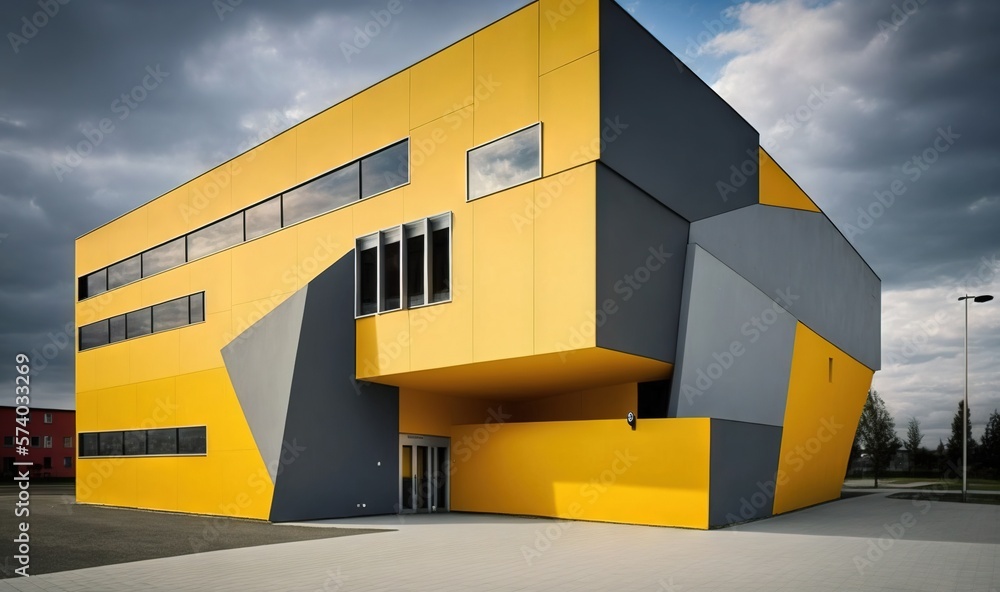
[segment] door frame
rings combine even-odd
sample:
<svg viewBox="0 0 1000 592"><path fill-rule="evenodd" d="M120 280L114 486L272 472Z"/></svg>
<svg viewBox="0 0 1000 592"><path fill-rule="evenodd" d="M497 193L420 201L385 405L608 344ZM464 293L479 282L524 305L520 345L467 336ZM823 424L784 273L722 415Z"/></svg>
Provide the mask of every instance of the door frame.
<svg viewBox="0 0 1000 592"><path fill-rule="evenodd" d="M444 448L448 451L446 456L450 465L450 438L444 437L400 433L397 454L399 470L397 475L398 489L397 509L399 513L419 513L446 512L450 511L451 488L450 471L448 466L442 470L438 465L437 455L430 451L436 448ZM429 500L427 510L418 510L415 503L411 509L405 509L403 503L403 446L412 446L414 451L411 457L411 463L416 463L416 447L423 446L428 447L430 459L428 470L430 476L429 488L433 495L437 495L437 479L443 477L445 481L445 502L434 504ZM411 475L415 473L411 470Z"/></svg>

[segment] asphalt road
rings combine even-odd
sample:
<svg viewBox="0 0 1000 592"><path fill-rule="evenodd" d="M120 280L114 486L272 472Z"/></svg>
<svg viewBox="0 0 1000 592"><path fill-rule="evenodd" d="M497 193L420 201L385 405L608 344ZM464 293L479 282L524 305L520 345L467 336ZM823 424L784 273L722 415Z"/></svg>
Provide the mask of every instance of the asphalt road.
<svg viewBox="0 0 1000 592"><path fill-rule="evenodd" d="M288 542L385 532L384 530L321 528L275 524L250 520L144 511L74 504L72 484L45 484L35 481L31 487L29 526L30 571L32 575L218 550L248 547ZM9 483L0 484L0 550L3 554L3 563L0 567L0 578L15 577L14 569L20 565L14 558L17 553L14 537L18 535L18 524L26 518L15 517L17 490Z"/></svg>

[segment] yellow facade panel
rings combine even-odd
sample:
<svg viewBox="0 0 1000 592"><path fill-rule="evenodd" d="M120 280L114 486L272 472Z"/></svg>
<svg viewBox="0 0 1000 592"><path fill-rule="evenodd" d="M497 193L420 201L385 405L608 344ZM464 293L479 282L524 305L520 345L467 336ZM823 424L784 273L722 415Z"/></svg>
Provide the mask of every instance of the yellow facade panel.
<svg viewBox="0 0 1000 592"><path fill-rule="evenodd" d="M873 372L847 355L801 323L797 324L774 499L774 513L777 514L839 498L856 426L872 380ZM829 369L830 359L833 363L832 381Z"/></svg>
<svg viewBox="0 0 1000 592"><path fill-rule="evenodd" d="M539 5L539 65L540 73L544 74L598 50L599 46L599 0L540 0Z"/></svg>
<svg viewBox="0 0 1000 592"><path fill-rule="evenodd" d="M176 389L176 379L173 375L167 378L137 383L136 387L136 410L134 427L141 428L171 427L178 425L177 414L178 405Z"/></svg>
<svg viewBox="0 0 1000 592"><path fill-rule="evenodd" d="M145 307L158 304L191 294L190 281L190 266L182 265L144 279L137 283L141 290L141 306Z"/></svg>
<svg viewBox="0 0 1000 592"><path fill-rule="evenodd" d="M599 158L601 142L600 115L599 61L597 53L593 53L542 76L539 83L539 107L543 130L543 172L547 176ZM613 132L609 129L606 133L610 139Z"/></svg>
<svg viewBox="0 0 1000 592"><path fill-rule="evenodd" d="M494 424L455 426L452 430L452 459L451 506L452 510L545 516L557 518L687 527L705 529L708 525L710 438L710 420L706 418L645 420L635 432L622 420L613 420ZM489 445L474 450L468 445L485 429L489 435ZM664 450L683 450L684 454L664 455Z"/></svg>
<svg viewBox="0 0 1000 592"><path fill-rule="evenodd" d="M351 208L344 208L299 224L294 228L297 235L297 260L294 273L300 286L304 286L347 254L354 248L353 215ZM353 257L350 262L353 266Z"/></svg>
<svg viewBox="0 0 1000 592"><path fill-rule="evenodd" d="M223 312L229 312L232 306L232 250L230 249L187 264L189 275L190 286L189 293L205 292L206 296L204 301L205 311L207 315Z"/></svg>
<svg viewBox="0 0 1000 592"><path fill-rule="evenodd" d="M348 99L299 124L296 128L296 178L300 182L314 177L353 160L353 99Z"/></svg>
<svg viewBox="0 0 1000 592"><path fill-rule="evenodd" d="M409 221L403 219L403 206L405 187L395 189L360 202L351 206L353 218L354 232L352 239L398 225Z"/></svg>
<svg viewBox="0 0 1000 592"><path fill-rule="evenodd" d="M411 348L409 314L406 310L377 315L357 324L357 377L363 377L406 372L410 370L410 352Z"/></svg>
<svg viewBox="0 0 1000 592"><path fill-rule="evenodd" d="M411 131L411 155L410 184L404 188L403 218L407 222L453 210L458 215L466 207L466 170L465 165L466 153L473 145L473 107L467 107L444 117L434 120Z"/></svg>
<svg viewBox="0 0 1000 592"><path fill-rule="evenodd" d="M354 156L359 157L406 137L409 132L409 111L410 71L406 70L385 80L358 94L353 98L354 106L353 142Z"/></svg>
<svg viewBox="0 0 1000 592"><path fill-rule="evenodd" d="M125 459L125 463L134 463L137 487L135 497L136 503L139 507L172 511L178 511L177 498L178 482L185 477L179 472L178 467L179 458L173 457L148 457L135 459Z"/></svg>
<svg viewBox="0 0 1000 592"><path fill-rule="evenodd" d="M91 353L94 362L95 380L93 386L100 389L125 385L130 382L130 350L128 342L120 342L93 349Z"/></svg>
<svg viewBox="0 0 1000 592"><path fill-rule="evenodd" d="M177 484L177 511L205 514L220 514L219 492L224 489L223 477L224 469L221 457L214 455L204 456L185 457L177 459L178 472L181 477Z"/></svg>
<svg viewBox="0 0 1000 592"><path fill-rule="evenodd" d="M86 458L78 460L76 468L76 498L78 502L134 507L138 505L136 494L137 489L136 474L137 465L129 459L117 458Z"/></svg>
<svg viewBox="0 0 1000 592"><path fill-rule="evenodd" d="M817 212L821 211L808 196L769 155L763 148L759 148L759 192L761 204Z"/></svg>
<svg viewBox="0 0 1000 592"><path fill-rule="evenodd" d="M220 351L233 337L231 312L226 311L207 315L205 322L197 324L179 331L179 371L183 374L216 368L224 367L224 362Z"/></svg>
<svg viewBox="0 0 1000 592"><path fill-rule="evenodd" d="M232 303L236 305L269 298L276 295L295 292L301 287L296 271L297 251L297 240L295 232L282 231L271 234L232 248Z"/></svg>
<svg viewBox="0 0 1000 592"><path fill-rule="evenodd" d="M484 29L474 34L474 76L476 81L475 126L475 143L480 144L499 137L538 121L538 4L531 4Z"/></svg>
<svg viewBox="0 0 1000 592"><path fill-rule="evenodd" d="M527 184L471 202L474 209L473 276L473 360L481 361L527 356L533 354L534 338L533 330L534 312L533 233L520 231L514 222L516 217L532 206L534 198L533 184Z"/></svg>
<svg viewBox="0 0 1000 592"><path fill-rule="evenodd" d="M94 391L91 395L96 403L97 411L97 424L87 427L91 431L124 429L134 427L136 406L136 386L128 385Z"/></svg>
<svg viewBox="0 0 1000 592"><path fill-rule="evenodd" d="M176 417L178 425L207 425L208 447L209 454L219 451L256 449L252 436L235 393L229 381L227 371L223 368L177 376L177 413Z"/></svg>
<svg viewBox="0 0 1000 592"><path fill-rule="evenodd" d="M185 222L187 232L211 223L228 215L238 208L233 207L232 195L233 191L232 163L225 163L187 183L188 193L187 203L182 207L181 216Z"/></svg>
<svg viewBox="0 0 1000 592"><path fill-rule="evenodd" d="M237 210L247 207L288 189L300 181L296 176L296 128L292 128L267 141L233 160L231 164L232 190L232 209Z"/></svg>
<svg viewBox="0 0 1000 592"><path fill-rule="evenodd" d="M223 465L222 481L223 485L215 500L219 513L224 515L247 518L268 519L274 489L267 470L257 450L219 452Z"/></svg>
<svg viewBox="0 0 1000 592"><path fill-rule="evenodd" d="M104 267L113 262L108 255L108 243L97 229L77 239L75 243L75 267L76 277L80 277ZM76 295L76 287L73 291Z"/></svg>
<svg viewBox="0 0 1000 592"><path fill-rule="evenodd" d="M473 86L473 39L466 38L418 63L410 69L410 127L415 128L464 107L472 105L474 101Z"/></svg>
<svg viewBox="0 0 1000 592"><path fill-rule="evenodd" d="M179 368L179 333L185 329L178 329L141 337L124 342L129 349L129 372L130 382L140 382L170 377L178 374Z"/></svg>
<svg viewBox="0 0 1000 592"><path fill-rule="evenodd" d="M535 182L535 209L528 215L514 220L521 232L534 232L534 308L535 354L593 347L596 343L595 308L596 294L596 165L590 164Z"/></svg>
<svg viewBox="0 0 1000 592"><path fill-rule="evenodd" d="M106 292L76 303L76 320L78 327L143 308L142 289L140 282L136 282L111 291Z"/></svg>
<svg viewBox="0 0 1000 592"><path fill-rule="evenodd" d="M132 256L138 253L149 245L148 238L147 209L139 208L128 213L94 232L102 235L107 242L107 264L112 264Z"/></svg>

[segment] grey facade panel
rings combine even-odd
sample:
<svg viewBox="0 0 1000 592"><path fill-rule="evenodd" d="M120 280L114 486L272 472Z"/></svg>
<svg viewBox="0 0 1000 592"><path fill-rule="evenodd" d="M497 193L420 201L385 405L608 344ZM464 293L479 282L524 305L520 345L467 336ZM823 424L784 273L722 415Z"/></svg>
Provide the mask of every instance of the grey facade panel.
<svg viewBox="0 0 1000 592"><path fill-rule="evenodd" d="M398 500L399 465L398 438L398 388L355 381L354 257L353 250L309 283L283 436L285 447L276 482L270 517L271 521L283 521L396 513Z"/></svg>
<svg viewBox="0 0 1000 592"><path fill-rule="evenodd" d="M282 439L307 291L304 287L291 296L225 346L221 352L231 381L256 444L273 482L282 450Z"/></svg>
<svg viewBox="0 0 1000 592"><path fill-rule="evenodd" d="M782 428L778 427L713 419L711 423L711 444L709 514L709 527L716 527L772 516L782 432Z"/></svg>
<svg viewBox="0 0 1000 592"><path fill-rule="evenodd" d="M673 363L675 359L676 341L689 223L606 167L598 165L597 172L596 286L597 292L597 346Z"/></svg>
<svg viewBox="0 0 1000 592"><path fill-rule="evenodd" d="M602 128L605 144L601 154L602 161L689 221L698 220L759 201L758 160L759 134L720 97L612 0L600 0L600 104Z"/></svg>
<svg viewBox="0 0 1000 592"><path fill-rule="evenodd" d="M880 369L881 329L881 281L832 223L821 213L761 205L754 205L691 224L691 242L699 245L767 294L772 295L779 291L789 292L794 299L793 310L797 318L808 327L872 370Z"/></svg>
<svg viewBox="0 0 1000 592"><path fill-rule="evenodd" d="M688 251L681 324L678 334L678 357L673 376L668 417L707 417L775 426L783 425L797 321L795 317L769 297L696 244L691 244Z"/></svg>

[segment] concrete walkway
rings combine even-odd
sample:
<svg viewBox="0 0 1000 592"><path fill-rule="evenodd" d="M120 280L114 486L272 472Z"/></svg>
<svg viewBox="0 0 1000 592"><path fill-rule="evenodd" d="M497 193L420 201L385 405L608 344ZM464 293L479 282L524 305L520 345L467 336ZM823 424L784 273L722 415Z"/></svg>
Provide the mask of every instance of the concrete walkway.
<svg viewBox="0 0 1000 592"><path fill-rule="evenodd" d="M468 514L398 517L316 522L308 524L392 528L395 532L289 543L160 559L1 581L0 590L38 591L235 590L301 591L402 590L643 590L650 591L749 590L830 591L834 590L963 591L992 592L1000 588L1000 506L887 499L882 493L856 497L729 529L704 531Z"/></svg>

